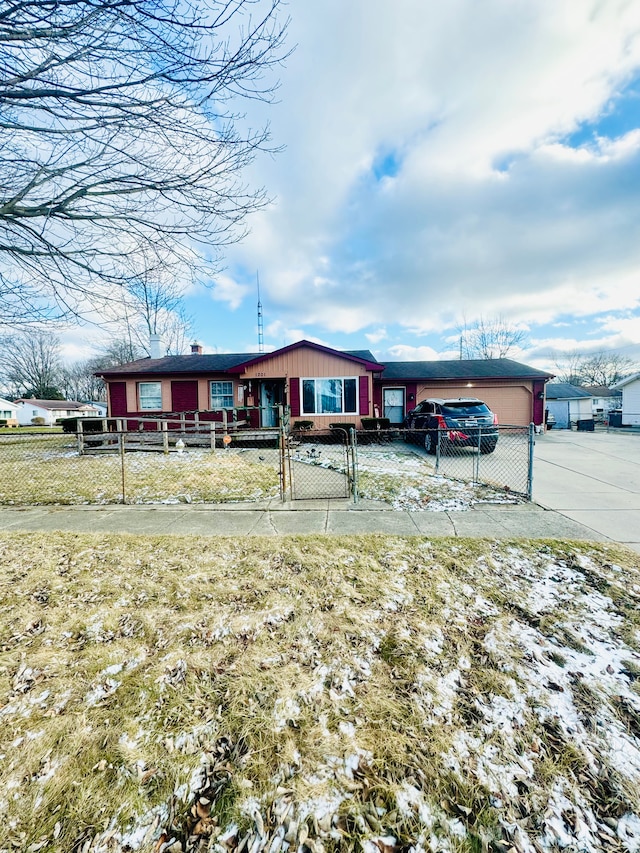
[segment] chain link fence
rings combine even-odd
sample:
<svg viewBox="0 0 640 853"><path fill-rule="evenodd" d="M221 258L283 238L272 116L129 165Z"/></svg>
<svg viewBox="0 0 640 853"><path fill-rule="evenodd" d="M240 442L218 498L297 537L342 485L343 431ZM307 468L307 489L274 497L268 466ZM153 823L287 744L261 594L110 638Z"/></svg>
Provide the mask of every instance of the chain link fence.
<svg viewBox="0 0 640 853"><path fill-rule="evenodd" d="M484 436L481 429L471 442L451 430L366 430L357 432L357 470L355 476L359 494L368 497L397 500L397 496L410 489L421 493L432 499L434 490L423 482L432 476L488 488L494 492L517 495L531 500L534 438L533 425L527 427L513 426L500 426L495 440L496 427L492 427L490 436Z"/></svg>
<svg viewBox="0 0 640 853"><path fill-rule="evenodd" d="M296 500L332 498L347 498L353 494L354 446L351 429L347 426L338 426L325 430L299 429L283 435L285 499Z"/></svg>
<svg viewBox="0 0 640 853"><path fill-rule="evenodd" d="M83 435L52 433L0 434L0 504L7 505L76 505L125 503L138 504L215 503L237 501L253 501L281 496L281 477L282 463L277 431L259 446L233 437L225 444L219 434L215 446L211 448L210 433L176 432L131 431L111 429L106 433L91 433Z"/></svg>
<svg viewBox="0 0 640 853"><path fill-rule="evenodd" d="M460 440L458 431L439 429L436 436L426 432L411 438L423 444L428 455L432 457L435 472L447 477L495 487L504 491L524 495L531 499L534 431L532 427L508 426L499 426L497 442L484 436L482 429L478 429L471 441Z"/></svg>
<svg viewBox="0 0 640 853"><path fill-rule="evenodd" d="M100 432L54 433L50 431L0 433L0 505L66 504L71 505L124 503L141 504L211 503L264 500L369 499L398 503L413 494L415 502L434 501L448 490L447 482L461 482L531 499L533 451L533 427L500 427L498 441L489 453L486 445L458 446L451 431L441 430L437 435L399 430L358 430L348 423L324 430L288 429L285 421L276 429L221 433L212 423L176 429L160 428L127 430L121 421Z"/></svg>

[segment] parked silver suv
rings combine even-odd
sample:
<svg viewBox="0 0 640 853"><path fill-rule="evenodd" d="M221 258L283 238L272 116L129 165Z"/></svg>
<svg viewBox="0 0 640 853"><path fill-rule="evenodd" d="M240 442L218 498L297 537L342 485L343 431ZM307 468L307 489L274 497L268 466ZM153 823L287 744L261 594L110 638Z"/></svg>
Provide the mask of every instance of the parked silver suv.
<svg viewBox="0 0 640 853"><path fill-rule="evenodd" d="M429 453L435 453L439 434L441 453L453 447L479 447L481 453L488 454L495 450L498 439L498 418L484 402L476 398L460 398L450 399L430 398L423 401L406 415L403 426L414 436L424 440L425 449Z"/></svg>

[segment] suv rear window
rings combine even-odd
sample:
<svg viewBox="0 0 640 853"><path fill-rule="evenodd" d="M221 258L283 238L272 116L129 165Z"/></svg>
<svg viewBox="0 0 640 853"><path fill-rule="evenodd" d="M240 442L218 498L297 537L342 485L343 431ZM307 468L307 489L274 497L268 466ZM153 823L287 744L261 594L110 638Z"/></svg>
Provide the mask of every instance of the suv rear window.
<svg viewBox="0 0 640 853"><path fill-rule="evenodd" d="M443 415L449 415L454 417L480 415L485 415L490 414L490 410L484 403L472 404L463 402L459 403L452 402L441 406L441 411Z"/></svg>

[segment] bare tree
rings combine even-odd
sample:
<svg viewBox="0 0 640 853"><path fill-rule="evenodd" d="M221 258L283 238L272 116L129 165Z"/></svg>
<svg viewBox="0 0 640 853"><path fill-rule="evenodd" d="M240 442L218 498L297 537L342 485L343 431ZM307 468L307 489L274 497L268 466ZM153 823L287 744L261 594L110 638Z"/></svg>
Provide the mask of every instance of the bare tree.
<svg viewBox="0 0 640 853"><path fill-rule="evenodd" d="M458 330L460 335L460 358L475 359L487 359L506 358L518 351L525 344L527 336L525 330L510 322L502 316L498 316L487 318L482 317L468 325L465 320Z"/></svg>
<svg viewBox="0 0 640 853"><path fill-rule="evenodd" d="M96 357L97 369L122 365L144 357L147 353L136 343L130 339L126 338L116 338L112 340L104 346Z"/></svg>
<svg viewBox="0 0 640 853"><path fill-rule="evenodd" d="M601 350L590 354L579 350L573 350L555 356L555 366L558 372L558 380L580 386L596 386L609 387L621 380L635 369L636 365L633 360L614 351Z"/></svg>
<svg viewBox="0 0 640 853"><path fill-rule="evenodd" d="M244 186L240 175L258 152L268 147L268 129L253 129L238 110L251 99L269 101L275 88L269 70L284 58L283 38L287 22L279 20L279 0L69 0L6 0L0 12L0 323L49 320L122 303L118 291L144 276L162 275L169 269L185 282L228 244L243 236L246 216L266 202L264 190Z"/></svg>
<svg viewBox="0 0 640 853"><path fill-rule="evenodd" d="M63 366L61 372L60 387L65 399L81 401L100 401L106 399L106 388L103 380L94 374L102 366L98 358L91 358Z"/></svg>
<svg viewBox="0 0 640 853"><path fill-rule="evenodd" d="M40 399L61 399L60 387L62 367L60 355L60 343L58 338L46 331L34 329L4 337L1 342L0 369L6 387L10 388L13 397L34 397Z"/></svg>
<svg viewBox="0 0 640 853"><path fill-rule="evenodd" d="M192 319L185 310L183 290L177 282L170 280L164 282L150 281L144 276L130 283L123 295L124 300L120 323L125 338L135 343L136 347L148 355L150 336L155 334L160 335L167 354L177 355L183 353L191 333Z"/></svg>

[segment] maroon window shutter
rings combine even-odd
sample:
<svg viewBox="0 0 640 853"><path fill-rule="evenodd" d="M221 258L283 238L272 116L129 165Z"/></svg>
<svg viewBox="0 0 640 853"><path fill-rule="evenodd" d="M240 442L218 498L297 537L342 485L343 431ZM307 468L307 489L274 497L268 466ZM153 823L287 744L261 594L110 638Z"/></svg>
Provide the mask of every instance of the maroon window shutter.
<svg viewBox="0 0 640 853"><path fill-rule="evenodd" d="M120 417L127 414L126 382L109 382L110 417Z"/></svg>
<svg viewBox="0 0 640 853"><path fill-rule="evenodd" d="M360 415L365 417L369 415L370 404L369 395L369 376L359 376L359 407Z"/></svg>
<svg viewBox="0 0 640 853"><path fill-rule="evenodd" d="M300 417L300 378L290 378L289 383L289 402L292 417Z"/></svg>
<svg viewBox="0 0 640 853"><path fill-rule="evenodd" d="M194 411L198 409L198 384L197 380L176 380L171 382L171 404L173 412L181 412Z"/></svg>

